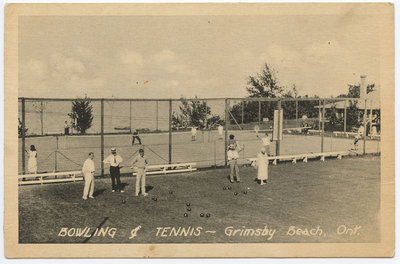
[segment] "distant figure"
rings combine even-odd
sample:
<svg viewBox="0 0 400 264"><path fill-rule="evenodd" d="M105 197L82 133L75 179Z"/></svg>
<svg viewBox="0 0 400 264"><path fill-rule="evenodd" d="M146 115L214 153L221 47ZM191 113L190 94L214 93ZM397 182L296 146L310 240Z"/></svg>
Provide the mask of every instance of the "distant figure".
<svg viewBox="0 0 400 264"><path fill-rule="evenodd" d="M64 128L64 133L65 135L69 135L69 131L70 127L67 121L65 121Z"/></svg>
<svg viewBox="0 0 400 264"><path fill-rule="evenodd" d="M195 141L196 139L197 131L197 127L192 127L191 129L192 141Z"/></svg>
<svg viewBox="0 0 400 264"><path fill-rule="evenodd" d="M268 166L269 162L267 153L265 147L262 147L260 152L257 156L257 166L258 170L257 179L261 185L264 185L266 182L267 184L268 176Z"/></svg>
<svg viewBox="0 0 400 264"><path fill-rule="evenodd" d="M89 156L89 158L85 161L82 170L82 174L83 172L85 182L82 199L86 201L88 197L92 199L95 197L93 197L94 187L94 178L95 166L93 161L94 157L94 153L90 151Z"/></svg>
<svg viewBox="0 0 400 264"><path fill-rule="evenodd" d="M28 167L28 172L34 174L38 173L37 172L37 151L34 145L32 145L31 144L30 149L28 153L29 154Z"/></svg>
<svg viewBox="0 0 400 264"><path fill-rule="evenodd" d="M102 162L110 164L110 175L112 182L112 192L119 191L122 193L125 191L122 188L120 178L120 165L123 161L122 156L118 155L117 154L116 148L111 148L111 155L110 155Z"/></svg>
<svg viewBox="0 0 400 264"><path fill-rule="evenodd" d="M241 150L238 143L234 138L234 135L231 134L229 137L228 144L228 149L227 156L228 162L230 166L230 182L233 183L234 181L234 174L236 174L236 180L238 183L240 182L239 169L237 162L237 161L239 157L239 153Z"/></svg>
<svg viewBox="0 0 400 264"><path fill-rule="evenodd" d="M303 134L307 135L308 133L309 127L308 123L306 123L303 125L303 129L301 130L303 130Z"/></svg>
<svg viewBox="0 0 400 264"><path fill-rule="evenodd" d="M359 140L363 137L364 133L364 127L365 126L361 125L358 130L354 140L354 150L358 150L358 144Z"/></svg>
<svg viewBox="0 0 400 264"><path fill-rule="evenodd" d="M254 126L254 131L255 131L257 138L258 136L258 134L260 129L261 128L257 125Z"/></svg>
<svg viewBox="0 0 400 264"><path fill-rule="evenodd" d="M262 147L266 149L266 152L268 156L270 153L270 143L272 140L269 136L269 135L266 131L265 136L266 137L260 138L258 134L257 136L262 142Z"/></svg>
<svg viewBox="0 0 400 264"><path fill-rule="evenodd" d="M141 144L141 140L138 134L138 130L136 128L133 132L132 141L132 146L135 144L135 140L136 138L140 146L142 143Z"/></svg>
<svg viewBox="0 0 400 264"><path fill-rule="evenodd" d="M143 196L147 196L148 194L146 193L145 184L146 171L146 167L148 163L147 160L144 155L144 149L139 149L139 155L135 157L135 158L131 164L131 168L133 168L136 173L136 187L135 196L139 196L140 186L141 188L141 192Z"/></svg>
<svg viewBox="0 0 400 264"><path fill-rule="evenodd" d="M218 126L218 131L219 139L222 139L223 137L223 126L221 125Z"/></svg>

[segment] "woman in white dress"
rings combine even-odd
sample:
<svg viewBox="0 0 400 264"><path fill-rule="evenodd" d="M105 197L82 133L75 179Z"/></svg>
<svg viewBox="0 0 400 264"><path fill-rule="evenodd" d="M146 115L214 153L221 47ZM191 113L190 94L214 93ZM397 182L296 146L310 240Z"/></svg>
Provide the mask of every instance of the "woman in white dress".
<svg viewBox="0 0 400 264"><path fill-rule="evenodd" d="M264 185L266 182L268 178L268 162L269 164L268 156L266 152L266 148L264 147L262 147L260 152L257 156L257 163L258 173L257 178L261 185Z"/></svg>
<svg viewBox="0 0 400 264"><path fill-rule="evenodd" d="M34 145L31 145L29 153L28 168L28 172L31 173L36 174L37 172L37 153L36 149Z"/></svg>

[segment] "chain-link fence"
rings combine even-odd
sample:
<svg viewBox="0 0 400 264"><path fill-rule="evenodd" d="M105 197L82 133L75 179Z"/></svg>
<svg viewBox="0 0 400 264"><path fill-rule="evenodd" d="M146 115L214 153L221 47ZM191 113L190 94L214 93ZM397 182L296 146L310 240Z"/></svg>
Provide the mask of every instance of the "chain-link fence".
<svg viewBox="0 0 400 264"><path fill-rule="evenodd" d="M283 139L271 142L271 154L282 155L340 151L351 151L358 154L380 153L380 101L370 99L338 98L333 99L289 98L269 99L265 98L221 99L138 100L105 99L57 99L19 98L19 170L21 174L30 172L29 164L31 144L37 150L37 172L47 172L80 170L89 152L94 152L97 174L104 174L108 170L101 161L110 153L110 148L115 147L124 160L122 172L130 172L129 164L140 148L144 148L149 164L160 164L194 162L200 167L222 166L227 163L226 149L229 135L233 134L242 148L239 163L247 163L247 158L255 158L261 147L261 141L267 132L270 138L276 130L274 123L275 111L279 109L283 110L282 130ZM91 115L89 119L82 113L90 109Z"/></svg>

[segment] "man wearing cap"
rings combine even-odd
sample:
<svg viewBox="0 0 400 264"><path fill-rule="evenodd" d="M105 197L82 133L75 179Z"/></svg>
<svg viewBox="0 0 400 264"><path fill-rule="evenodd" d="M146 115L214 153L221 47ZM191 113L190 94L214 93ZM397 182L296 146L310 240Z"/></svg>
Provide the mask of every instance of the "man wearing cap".
<svg viewBox="0 0 400 264"><path fill-rule="evenodd" d="M146 192L145 186L146 168L148 163L146 158L144 155L144 149L139 149L139 155L135 157L132 163L131 162L131 167L136 173L136 189L135 196L139 195L140 187L141 185L141 192L143 196L147 196L148 195Z"/></svg>
<svg viewBox="0 0 400 264"><path fill-rule="evenodd" d="M120 165L123 161L122 156L118 155L117 154L116 148L111 148L111 155L110 155L102 162L110 164L110 175L112 182L112 192L118 191L123 192L125 192L121 189L120 172ZM115 183L116 180L116 185Z"/></svg>

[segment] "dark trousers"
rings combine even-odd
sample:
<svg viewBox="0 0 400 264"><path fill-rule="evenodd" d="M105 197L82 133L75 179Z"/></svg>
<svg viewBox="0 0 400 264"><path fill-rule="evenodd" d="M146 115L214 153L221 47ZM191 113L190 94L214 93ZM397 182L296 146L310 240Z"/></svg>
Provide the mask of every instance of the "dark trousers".
<svg viewBox="0 0 400 264"><path fill-rule="evenodd" d="M121 190L120 172L120 168L119 166L117 167L110 166L110 174L112 182L112 190L117 190L115 191ZM116 180L116 185L115 183Z"/></svg>
<svg viewBox="0 0 400 264"><path fill-rule="evenodd" d="M133 136L132 141L132 145L134 145L135 141L135 139L137 139L139 144L141 145L141 140L139 136Z"/></svg>
<svg viewBox="0 0 400 264"><path fill-rule="evenodd" d="M69 135L69 128L66 128L64 129L65 135Z"/></svg>

